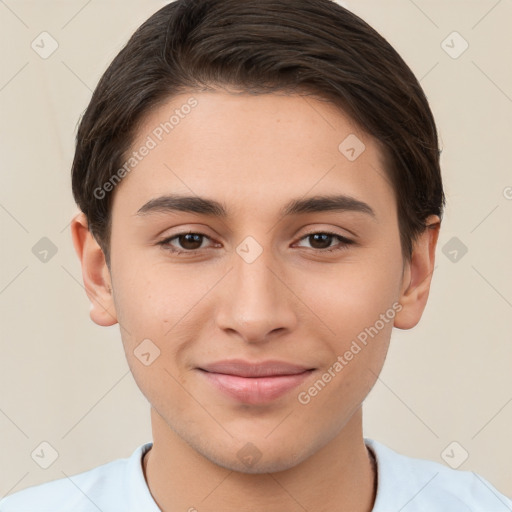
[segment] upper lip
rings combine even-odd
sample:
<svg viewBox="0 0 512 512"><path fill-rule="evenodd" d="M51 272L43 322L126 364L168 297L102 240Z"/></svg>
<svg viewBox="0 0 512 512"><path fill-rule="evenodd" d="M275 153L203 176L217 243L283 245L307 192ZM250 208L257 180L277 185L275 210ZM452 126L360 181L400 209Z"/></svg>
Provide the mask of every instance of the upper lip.
<svg viewBox="0 0 512 512"><path fill-rule="evenodd" d="M312 369L312 368L275 360L269 360L258 362L251 362L240 359L231 359L216 362L202 366L199 369L209 372L233 375L243 377L260 377L284 375L296 375Z"/></svg>

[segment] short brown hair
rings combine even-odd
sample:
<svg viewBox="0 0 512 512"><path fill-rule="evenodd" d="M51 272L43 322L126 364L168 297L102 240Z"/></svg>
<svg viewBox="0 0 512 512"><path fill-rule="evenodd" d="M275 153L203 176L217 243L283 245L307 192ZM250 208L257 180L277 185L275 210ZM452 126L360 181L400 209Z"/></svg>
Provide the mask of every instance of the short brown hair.
<svg viewBox="0 0 512 512"><path fill-rule="evenodd" d="M425 221L432 213L442 218L445 201L439 163L440 153L435 122L424 92L411 70L389 43L364 21L332 0L177 0L160 9L138 28L101 77L79 125L72 171L72 189L75 200L88 219L89 228L102 248L109 263L111 193L99 196L95 192L111 179L123 164L144 116L175 94L196 90L208 90L226 86L257 94L275 92L308 93L331 102L350 117L367 133L374 136L382 149L387 175L395 191L403 258L410 259L414 240L426 228Z"/></svg>

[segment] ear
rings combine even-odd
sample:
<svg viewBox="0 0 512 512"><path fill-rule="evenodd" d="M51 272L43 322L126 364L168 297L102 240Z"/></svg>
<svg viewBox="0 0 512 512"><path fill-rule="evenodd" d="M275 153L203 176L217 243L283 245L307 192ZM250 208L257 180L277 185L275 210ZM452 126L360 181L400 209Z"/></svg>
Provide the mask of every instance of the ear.
<svg viewBox="0 0 512 512"><path fill-rule="evenodd" d="M403 307L395 316L394 326L401 329L409 329L417 325L422 315L428 299L435 260L435 252L439 234L440 226L440 220L438 216L434 215L427 218L425 230L420 234L414 244L411 261L406 263L403 274L399 302Z"/></svg>
<svg viewBox="0 0 512 512"><path fill-rule="evenodd" d="M89 230L86 216L81 212L71 220L71 229L73 242L75 250L81 263L83 283L88 297L91 302L90 317L97 324L101 326L110 326L116 324L117 320L112 292L112 288L110 272L107 265L103 251Z"/></svg>

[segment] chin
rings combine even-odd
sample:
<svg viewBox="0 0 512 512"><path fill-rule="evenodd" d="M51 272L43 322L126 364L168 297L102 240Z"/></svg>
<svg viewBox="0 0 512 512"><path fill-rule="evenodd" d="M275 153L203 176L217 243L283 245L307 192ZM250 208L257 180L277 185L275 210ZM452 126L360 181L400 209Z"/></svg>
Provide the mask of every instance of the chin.
<svg viewBox="0 0 512 512"><path fill-rule="evenodd" d="M298 465L309 457L314 450L311 447L311 453L304 451L304 445L301 446L301 451L283 450L279 452L277 448L269 446L261 450L261 451L249 443L241 449L236 450L233 457L231 450L227 450L230 456L226 456L226 452L221 453L217 452L211 453L206 453L201 450L202 455L215 464L226 469L240 473L249 474L261 474L282 472L290 469ZM247 459L248 456L253 458Z"/></svg>

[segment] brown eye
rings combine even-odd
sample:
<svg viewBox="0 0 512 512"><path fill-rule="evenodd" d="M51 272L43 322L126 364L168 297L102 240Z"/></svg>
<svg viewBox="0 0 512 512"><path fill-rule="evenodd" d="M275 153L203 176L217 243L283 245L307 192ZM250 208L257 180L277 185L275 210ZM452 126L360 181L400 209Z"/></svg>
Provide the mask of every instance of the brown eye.
<svg viewBox="0 0 512 512"><path fill-rule="evenodd" d="M335 233L325 232L315 232L305 236L300 240L309 240L310 248L316 251L323 252L331 252L346 249L349 245L354 243L353 241ZM334 245L331 245L334 240L338 239L339 243Z"/></svg>
<svg viewBox="0 0 512 512"><path fill-rule="evenodd" d="M203 248L202 243L204 239L209 239L209 237L201 233L188 232L184 233L180 233L159 242L158 245L171 252L179 254L188 252L192 253Z"/></svg>
<svg viewBox="0 0 512 512"><path fill-rule="evenodd" d="M314 249L324 249L329 248L334 237L332 235L325 233L316 233L308 236L311 244Z"/></svg>
<svg viewBox="0 0 512 512"><path fill-rule="evenodd" d="M195 233L186 233L188 234L183 234L176 237L181 247L187 250L195 250L201 248L203 235Z"/></svg>

